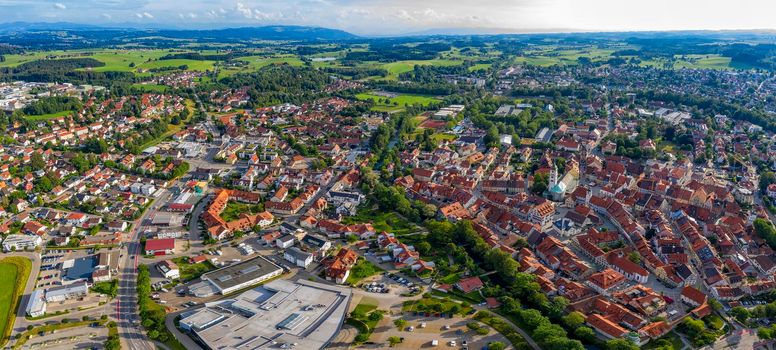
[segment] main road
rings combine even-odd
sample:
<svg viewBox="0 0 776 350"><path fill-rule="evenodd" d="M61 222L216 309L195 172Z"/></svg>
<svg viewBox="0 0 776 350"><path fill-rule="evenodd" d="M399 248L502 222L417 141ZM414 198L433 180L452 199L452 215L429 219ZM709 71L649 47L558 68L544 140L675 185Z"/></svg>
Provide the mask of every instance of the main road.
<svg viewBox="0 0 776 350"><path fill-rule="evenodd" d="M115 317L118 321L119 335L125 349L134 350L152 350L156 348L143 332L139 313L137 292L136 288L138 260L142 254L140 239L142 232L141 228L151 213L155 211L169 199L170 192L166 190L161 196L155 199L153 203L144 213L141 217L133 222L133 227L125 244L127 251L120 265L119 289L115 304L116 308L116 313Z"/></svg>

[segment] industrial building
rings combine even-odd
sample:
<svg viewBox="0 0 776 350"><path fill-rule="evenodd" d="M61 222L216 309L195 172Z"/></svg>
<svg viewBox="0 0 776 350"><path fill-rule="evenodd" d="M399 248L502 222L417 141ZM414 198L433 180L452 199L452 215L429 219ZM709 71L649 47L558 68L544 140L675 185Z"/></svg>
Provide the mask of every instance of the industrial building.
<svg viewBox="0 0 776 350"><path fill-rule="evenodd" d="M216 270L206 273L201 276L202 280L208 282L216 288L218 293L224 295L270 279L280 275L283 269L261 256L260 256Z"/></svg>
<svg viewBox="0 0 776 350"><path fill-rule="evenodd" d="M83 281L82 282L59 286L50 288L45 291L45 301L49 303L54 302L59 302L71 299L83 297L87 295L89 290L87 282Z"/></svg>
<svg viewBox="0 0 776 350"><path fill-rule="evenodd" d="M352 295L351 289L303 280L294 282L287 280L276 280L246 292L233 299L229 299L209 304L203 308L183 314L179 325L208 349L234 349L239 348L262 349L295 348L300 349L323 349L339 331L344 321Z"/></svg>

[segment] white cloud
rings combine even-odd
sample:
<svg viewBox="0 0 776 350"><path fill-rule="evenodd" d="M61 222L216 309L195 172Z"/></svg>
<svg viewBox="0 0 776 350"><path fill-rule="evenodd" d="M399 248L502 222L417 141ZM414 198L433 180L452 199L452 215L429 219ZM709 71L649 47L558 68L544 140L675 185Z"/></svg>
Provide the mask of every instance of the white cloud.
<svg viewBox="0 0 776 350"><path fill-rule="evenodd" d="M67 9L66 5L65 5L61 3L55 3L53 6L58 9L63 10Z"/></svg>
<svg viewBox="0 0 776 350"><path fill-rule="evenodd" d="M113 18L112 17L111 15L106 13L102 13L101 16L104 18L109 20Z"/></svg>
<svg viewBox="0 0 776 350"><path fill-rule="evenodd" d="M252 18L253 16L253 10L241 2L236 3L236 10L246 18Z"/></svg>
<svg viewBox="0 0 776 350"><path fill-rule="evenodd" d="M143 12L143 14L142 14L145 18L149 18L150 19L154 18L154 16L148 12Z"/></svg>

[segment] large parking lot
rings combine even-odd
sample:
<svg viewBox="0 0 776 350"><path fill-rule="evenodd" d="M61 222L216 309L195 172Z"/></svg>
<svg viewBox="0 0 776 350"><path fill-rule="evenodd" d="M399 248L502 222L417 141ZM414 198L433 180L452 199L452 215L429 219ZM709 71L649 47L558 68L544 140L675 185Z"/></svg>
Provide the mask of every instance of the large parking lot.
<svg viewBox="0 0 776 350"><path fill-rule="evenodd" d="M62 271L62 263L68 260L81 258L92 254L92 249L80 249L76 250L60 249L55 250L47 250L42 254L40 272L36 286L36 288L44 288L46 289L57 285L61 285Z"/></svg>

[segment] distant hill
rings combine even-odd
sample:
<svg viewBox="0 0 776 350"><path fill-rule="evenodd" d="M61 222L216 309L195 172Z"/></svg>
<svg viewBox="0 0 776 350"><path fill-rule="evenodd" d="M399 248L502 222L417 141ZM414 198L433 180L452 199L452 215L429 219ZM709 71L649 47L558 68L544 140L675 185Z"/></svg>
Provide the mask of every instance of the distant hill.
<svg viewBox="0 0 776 350"><path fill-rule="evenodd" d="M128 26L118 27L106 27L64 22L46 23L10 22L12 23L0 23L0 36L12 34L23 37L25 33L40 35L43 32L60 32L64 31L82 35L87 38L102 36L95 33L120 33L124 39L138 38L152 36L158 36L176 39L188 39L206 41L233 41L256 40L283 40L306 41L334 41L355 39L359 36L340 30L316 27L298 26L284 26L280 25L274 26L250 27L196 30L190 29L159 29L133 28Z"/></svg>
<svg viewBox="0 0 776 350"><path fill-rule="evenodd" d="M263 27L251 27L220 29L202 30L157 30L158 34L165 37L176 38L215 38L226 39L253 40L257 39L262 40L346 40L359 38L357 36L341 30L317 27L295 26L265 26Z"/></svg>

